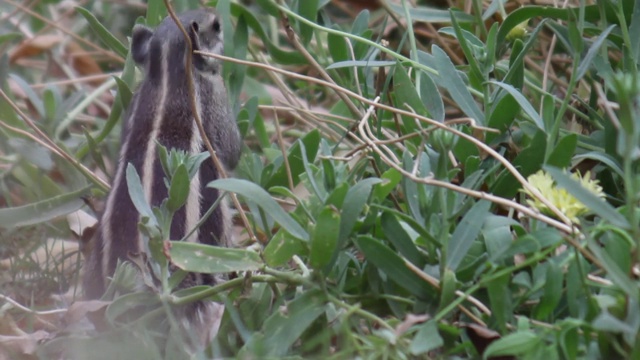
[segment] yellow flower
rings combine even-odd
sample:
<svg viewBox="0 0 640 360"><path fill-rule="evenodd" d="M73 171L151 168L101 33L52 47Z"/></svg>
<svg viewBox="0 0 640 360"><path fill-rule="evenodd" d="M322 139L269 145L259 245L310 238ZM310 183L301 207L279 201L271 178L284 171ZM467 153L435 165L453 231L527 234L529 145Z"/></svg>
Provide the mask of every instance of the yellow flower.
<svg viewBox="0 0 640 360"><path fill-rule="evenodd" d="M574 223L579 223L578 216L586 214L591 210L564 189L557 187L551 176L542 170L541 170L527 178L530 185L539 191L541 195L557 208ZM578 173L574 173L570 176L580 183L582 187L590 191L600 198L606 197L601 188L596 180L592 180L589 170L582 176ZM527 199L527 203L532 207L538 210L543 214L555 217L553 213L549 208L536 198L526 189L524 192L532 199Z"/></svg>

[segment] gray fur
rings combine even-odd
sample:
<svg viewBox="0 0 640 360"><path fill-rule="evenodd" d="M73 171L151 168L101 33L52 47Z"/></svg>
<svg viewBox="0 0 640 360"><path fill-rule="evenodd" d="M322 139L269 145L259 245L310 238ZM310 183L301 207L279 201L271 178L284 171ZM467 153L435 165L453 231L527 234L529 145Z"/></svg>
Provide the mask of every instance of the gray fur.
<svg viewBox="0 0 640 360"><path fill-rule="evenodd" d="M169 148L178 148L192 153L206 151L194 122L187 85L185 63L187 47L183 34L169 16L154 31L138 24L133 30L131 49L133 58L144 70L145 76L135 94L126 115L119 163L94 242L92 251L85 264L84 286L87 299L99 298L106 288L106 278L112 275L118 260L127 260L129 254L145 251L136 225L140 217L129 198L125 174L126 164L133 163L141 178L147 200L155 207L168 195L163 179L164 175L155 150L155 140ZM242 145L237 125L229 112L226 93L220 71L220 61L193 54L193 75L198 110L207 136L227 170L232 170L237 165ZM218 177L218 172L209 159L202 165L192 184L190 195L186 205L176 213L171 229L171 240L182 238L218 198L218 191L204 186ZM194 50L222 53L222 30L216 15L208 10L187 11L179 16L193 43ZM226 204L222 204L189 240L215 245L227 245L230 237L230 220ZM209 283L215 282L210 276L202 282ZM202 281L198 276L194 282Z"/></svg>

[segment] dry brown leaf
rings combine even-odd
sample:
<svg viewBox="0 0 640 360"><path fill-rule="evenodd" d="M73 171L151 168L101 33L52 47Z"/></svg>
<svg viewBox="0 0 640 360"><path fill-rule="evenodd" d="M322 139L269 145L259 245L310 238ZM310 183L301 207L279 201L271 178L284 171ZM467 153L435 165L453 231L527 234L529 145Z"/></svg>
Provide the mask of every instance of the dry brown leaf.
<svg viewBox="0 0 640 360"><path fill-rule="evenodd" d="M400 336L408 330L414 325L418 323L422 323L429 320L431 316L427 314L417 315L411 314L407 314L404 321L399 324L396 328L396 336Z"/></svg>
<svg viewBox="0 0 640 360"><path fill-rule="evenodd" d="M98 74L102 74L102 70L94 58L83 48L77 42L68 42L65 47L65 57L74 70L79 74L85 76ZM89 82L93 85L100 85L105 80L101 79L97 79Z"/></svg>
<svg viewBox="0 0 640 360"><path fill-rule="evenodd" d="M46 51L49 51L63 40L62 36L51 34L43 34L23 41L10 53L10 63L12 64L21 59L37 56Z"/></svg>

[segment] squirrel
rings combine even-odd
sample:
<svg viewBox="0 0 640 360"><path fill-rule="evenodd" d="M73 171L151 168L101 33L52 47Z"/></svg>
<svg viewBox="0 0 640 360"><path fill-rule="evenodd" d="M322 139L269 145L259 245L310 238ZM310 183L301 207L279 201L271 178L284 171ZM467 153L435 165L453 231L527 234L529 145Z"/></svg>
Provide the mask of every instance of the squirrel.
<svg viewBox="0 0 640 360"><path fill-rule="evenodd" d="M220 160L227 170L234 170L239 160L242 142L236 122L230 113L219 60L188 52L188 44L182 32L171 17L167 17L153 30L141 25L134 26L131 42L132 59L144 70L144 78L134 95L124 118L121 151L116 173L85 266L83 285L86 299L99 299L106 289L108 277L113 275L117 262L128 259L128 254L145 252L143 238L137 229L140 216L130 198L125 174L128 164L132 164L139 174L147 202L152 206L158 206L168 195L161 163L156 152L156 143L192 154L206 151L193 115L186 76L192 76L197 110L202 120L206 135ZM212 161L204 161L190 185L190 191L185 205L175 213L170 231L170 239L180 239L195 227L205 213L218 199L219 191L205 186L220 176ZM219 54L223 52L223 34L220 18L210 9L201 9L184 12L178 16L191 41L193 49ZM211 215L186 241L222 246L230 245L231 224L229 210L225 202L221 202ZM202 274L189 274L195 284L215 284L213 276ZM185 64L187 55L192 57L192 73L187 75Z"/></svg>

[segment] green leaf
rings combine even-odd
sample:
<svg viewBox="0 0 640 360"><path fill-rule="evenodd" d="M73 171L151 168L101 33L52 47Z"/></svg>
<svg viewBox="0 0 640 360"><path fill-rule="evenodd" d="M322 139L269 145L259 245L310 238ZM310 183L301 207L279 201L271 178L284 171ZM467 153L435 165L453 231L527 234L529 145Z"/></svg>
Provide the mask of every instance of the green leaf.
<svg viewBox="0 0 640 360"><path fill-rule="evenodd" d="M315 23L317 15L318 9L318 0L307 0L303 1L298 1L298 9L297 13L306 19L310 21ZM299 23L299 34L302 41L301 41L304 46L308 45L313 35L313 28L303 23Z"/></svg>
<svg viewBox="0 0 640 360"><path fill-rule="evenodd" d="M430 320L420 325L417 333L411 342L409 350L412 354L417 356L438 348L444 345L444 341L438 331L437 322L433 320Z"/></svg>
<svg viewBox="0 0 640 360"><path fill-rule="evenodd" d="M259 332L255 332L240 351L238 358L281 358L288 354L289 349L319 316L325 312L324 296L319 290L309 290L286 305L286 310L277 310L267 319Z"/></svg>
<svg viewBox="0 0 640 360"><path fill-rule="evenodd" d="M260 38L270 54L276 62L285 65L306 64L307 62L303 55L297 52L291 52L282 50L282 46L275 44L267 33L263 28L260 22L252 12L242 5L234 2L230 4L231 8L231 15L236 18L243 17L249 27L251 27Z"/></svg>
<svg viewBox="0 0 640 360"><path fill-rule="evenodd" d="M208 273L226 273L236 271L255 271L261 269L264 264L259 254L253 251L242 249L236 249L182 241L171 241L171 247L170 252L172 263L181 269L189 272Z"/></svg>
<svg viewBox="0 0 640 360"><path fill-rule="evenodd" d="M406 108L407 105L417 113L422 114L426 113L426 109L416 90L416 86L402 65L398 62L393 73L394 95L399 107ZM413 117L402 117L405 130L405 132L409 133L417 130L417 126Z"/></svg>
<svg viewBox="0 0 640 360"><path fill-rule="evenodd" d="M347 45L349 39L343 37L332 33L328 33L327 36L328 50L334 62L334 64L330 64L326 69L331 69L335 64L340 63L350 60L349 49ZM331 29L339 30L338 26L334 25ZM390 63L395 64L395 61Z"/></svg>
<svg viewBox="0 0 640 360"><path fill-rule="evenodd" d="M133 204L141 216L147 217L152 220L152 224L157 223L156 218L145 198L144 191L141 182L140 178L134 166L128 162L126 172L126 179L128 188L128 192Z"/></svg>
<svg viewBox="0 0 640 360"><path fill-rule="evenodd" d="M574 75L575 79L582 79L586 72L592 64L593 60L599 51L602 45L607 37L616 26L617 25L611 25L601 33L591 46L587 52L585 56L580 62L576 74Z"/></svg>
<svg viewBox="0 0 640 360"><path fill-rule="evenodd" d="M640 298L638 283L631 278L628 274L628 270L624 269L621 269L619 262L606 251L603 250L601 244L597 243L594 239L590 238L588 240L589 250L593 253L603 266L607 273L617 287L637 302Z"/></svg>
<svg viewBox="0 0 640 360"><path fill-rule="evenodd" d="M0 228L12 229L13 228L43 223L51 221L80 209L85 204L82 197L88 194L90 187L86 187L79 190L61 195L41 201L18 207L0 208Z"/></svg>
<svg viewBox="0 0 640 360"><path fill-rule="evenodd" d="M402 174L397 170L393 168L390 168L382 174L383 175L379 178L383 181L379 184L373 190L373 197L380 202L387 198L391 192L395 189L402 179Z"/></svg>
<svg viewBox="0 0 640 360"><path fill-rule="evenodd" d="M416 266L421 267L425 264L420 253L410 237L397 219L393 214L386 212L382 214L381 221L382 229L387 239L392 243L399 253Z"/></svg>
<svg viewBox="0 0 640 360"><path fill-rule="evenodd" d="M317 218L314 230L312 234L310 247L309 262L312 268L319 269L323 268L330 262L337 245L340 232L340 221L341 219L339 211L332 206L325 206L320 212Z"/></svg>
<svg viewBox="0 0 640 360"><path fill-rule="evenodd" d="M584 19L594 23L600 19L601 15L599 5L591 5L582 7L567 8L563 9L554 7L544 6L528 6L522 7L510 13L508 17L503 22L498 32L497 39L497 49L501 48L508 33L515 27L523 22L535 17L540 16L544 18L550 18L554 19L569 20L572 16L577 19L579 11L584 11L585 15Z"/></svg>
<svg viewBox="0 0 640 360"><path fill-rule="evenodd" d="M163 19L167 15L167 11L163 1L161 0L149 0L147 6L146 21L146 25L150 27L156 27Z"/></svg>
<svg viewBox="0 0 640 360"><path fill-rule="evenodd" d="M569 134L560 139L557 145L550 155L546 162L546 165L552 166L560 168L565 168L570 166L577 145L578 139L576 134Z"/></svg>
<svg viewBox="0 0 640 360"><path fill-rule="evenodd" d="M364 60L347 60L345 61L336 62L326 67L327 70L332 69L344 68L349 67L358 67L371 68L394 66L397 63L393 61L386 61Z"/></svg>
<svg viewBox="0 0 640 360"><path fill-rule="evenodd" d="M243 196L249 201L253 202L259 206L286 230L292 235L302 240L309 241L309 235L292 217L288 215L268 193L257 185L246 180L229 178L227 179L219 179L209 183L206 187L211 187L236 193Z"/></svg>
<svg viewBox="0 0 640 360"><path fill-rule="evenodd" d="M545 151L547 142L546 140L547 134L540 130L536 132L529 146L520 152L512 162L520 173L525 178L539 170L543 164L545 156ZM507 198L511 198L516 195L521 185L510 172L505 170L494 183L491 189L494 194Z"/></svg>
<svg viewBox="0 0 640 360"><path fill-rule="evenodd" d="M120 296L113 301L107 308L105 315L107 319L109 319L111 323L117 323L120 317L125 314L131 312L132 309L144 306L149 306L151 307L160 305L160 300L157 294L150 292L134 292L136 293L131 293ZM137 316L141 315L139 312Z"/></svg>
<svg viewBox="0 0 640 360"><path fill-rule="evenodd" d="M548 166L544 166L544 170L548 172L553 178L558 186L565 189L588 208L593 212L607 221L616 226L626 229L630 229L630 226L627 220L608 203L580 185L580 183L573 179L571 177L555 167Z"/></svg>
<svg viewBox="0 0 640 360"><path fill-rule="evenodd" d="M7 33L0 35L0 45L4 43L4 42L8 42L13 40L22 38L22 34L14 32L10 32L12 33Z"/></svg>
<svg viewBox="0 0 640 360"><path fill-rule="evenodd" d="M47 88L43 93L43 105L46 119L57 121L58 119L55 118L56 110L57 106L56 97L53 92L54 90Z"/></svg>
<svg viewBox="0 0 640 360"><path fill-rule="evenodd" d="M499 91L499 100L493 102L490 115L489 115L488 126L499 130L502 134L510 128L514 120L520 109L520 107L515 99L512 95ZM501 134L487 133L487 140L490 141L495 138L500 136Z"/></svg>
<svg viewBox="0 0 640 360"><path fill-rule="evenodd" d="M464 257L470 249L473 242L478 236L486 217L488 216L491 203L484 200L480 200L467 212L458 225L447 244L446 259L446 266L451 270L455 271L461 263Z"/></svg>
<svg viewBox="0 0 640 360"><path fill-rule="evenodd" d="M432 77L432 75L426 72L422 72L422 76L420 78L420 86L422 102L433 119L441 122L444 121L445 115L444 104L439 90L435 82Z"/></svg>
<svg viewBox="0 0 640 360"><path fill-rule="evenodd" d="M410 9L411 19L416 22L437 23L451 23L451 15L449 11L427 6L420 6ZM458 10L453 11L453 12L460 23L470 23L475 21L474 17L471 15ZM387 4L389 8L399 15L404 17L405 13L403 6L389 1Z"/></svg>
<svg viewBox="0 0 640 360"><path fill-rule="evenodd" d="M355 241L357 246L365 256L367 260L387 275L387 278L422 299L429 297L429 292L425 281L409 269L405 264L403 259L395 252L378 240L372 237L363 235L358 237Z"/></svg>
<svg viewBox="0 0 640 360"><path fill-rule="evenodd" d="M606 153L597 151L593 151L585 153L576 155L572 158L577 161L585 159L590 159L598 161L607 166L611 170L615 172L618 176L623 177L624 175L622 168L620 164L617 159L610 155ZM552 163L548 165L553 165Z"/></svg>
<svg viewBox="0 0 640 360"><path fill-rule="evenodd" d="M525 97L521 93L520 91L515 88L511 85L501 82L492 80L488 82L501 87L506 90L509 94L513 96L520 106L524 111L531 119L534 123L539 128L544 131L545 129L545 125L541 117Z"/></svg>
<svg viewBox="0 0 640 360"><path fill-rule="evenodd" d="M640 6L636 3L633 10L632 16L629 27L629 34L640 34ZM630 49L632 57L635 61L636 64L640 65L640 36L634 36L629 40L631 40Z"/></svg>
<svg viewBox="0 0 640 360"><path fill-rule="evenodd" d="M346 239L350 234L368 199L373 185L381 182L381 180L377 178L367 178L359 182L351 188L348 191L343 204L342 213L342 220L340 226L339 248L341 247Z"/></svg>
<svg viewBox="0 0 640 360"><path fill-rule="evenodd" d="M167 209L173 213L175 212L186 203L190 190L190 181L188 172L185 164L180 164L176 169L171 179L171 183L169 191L169 197L167 203Z"/></svg>
<svg viewBox="0 0 640 360"><path fill-rule="evenodd" d="M90 26L103 43L117 54L123 58L127 58L128 49L105 27L104 27L90 11L81 7L74 8L87 20Z"/></svg>
<svg viewBox="0 0 640 360"><path fill-rule="evenodd" d="M133 94L131 90L125 81L119 77L115 76L113 77L116 82L118 89L118 97L121 103L123 108L128 108L130 103L133 96Z"/></svg>
<svg viewBox="0 0 640 360"><path fill-rule="evenodd" d="M472 84L479 84L484 80L477 57L475 55L471 47L474 46L482 51L484 48L484 44L474 35L466 30L462 29L456 18L454 10L449 8L452 25L455 35L469 65L470 71L471 79L475 78L475 82L471 81Z"/></svg>
<svg viewBox="0 0 640 360"><path fill-rule="evenodd" d="M440 284L440 304L439 309L441 310L449 305L453 301L455 300L455 293L457 285L457 281L456 277L455 272L450 269L445 267L444 271L441 275Z"/></svg>
<svg viewBox="0 0 640 360"><path fill-rule="evenodd" d="M442 80L442 84L447 90L455 102L466 115L476 120L479 125L485 125L485 118L483 113L478 106L455 67L445 52L437 45L433 45L432 50L437 69Z"/></svg>
<svg viewBox="0 0 640 360"><path fill-rule="evenodd" d="M320 141L320 132L316 129L306 135L292 146L290 148L287 155L290 170L294 185L298 184L300 180L299 175L305 172L304 163L301 150L300 141L304 146L306 158L310 163L314 161L318 152ZM274 186L289 186L288 181L288 176L283 157L282 156L273 161L274 166L273 175L267 179L263 179L263 184L265 188L270 188Z"/></svg>
<svg viewBox="0 0 640 360"><path fill-rule="evenodd" d="M288 261L295 255L305 255L308 251L305 247L303 242L290 234L286 231L282 230L275 234L264 249L263 256L268 266L275 267L284 265Z"/></svg>
<svg viewBox="0 0 640 360"><path fill-rule="evenodd" d="M491 280L486 286L493 317L500 331L503 333L507 333L507 326L510 322L513 316L513 307L511 299L512 294L504 289L508 289L509 283L511 279L511 274L507 274Z"/></svg>
<svg viewBox="0 0 640 360"><path fill-rule="evenodd" d="M488 359L492 357L506 355L523 355L528 353L541 344L542 338L536 334L530 331L520 331L515 333L509 334L491 343L487 348L483 354L483 359Z"/></svg>
<svg viewBox="0 0 640 360"><path fill-rule="evenodd" d="M534 310L535 317L539 320L547 321L553 313L561 300L563 294L562 290L563 290L564 275L562 271L556 263L550 260L547 270L546 279L543 290L544 292L540 299L539 303Z"/></svg>

